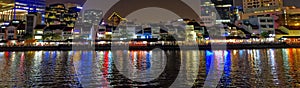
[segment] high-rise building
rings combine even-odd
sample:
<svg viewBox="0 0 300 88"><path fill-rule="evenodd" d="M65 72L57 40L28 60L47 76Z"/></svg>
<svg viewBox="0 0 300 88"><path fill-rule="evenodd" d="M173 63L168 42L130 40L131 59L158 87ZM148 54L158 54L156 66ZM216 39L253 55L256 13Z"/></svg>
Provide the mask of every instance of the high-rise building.
<svg viewBox="0 0 300 88"><path fill-rule="evenodd" d="M63 16L65 16L62 14L66 13L66 9L64 5L65 4L52 4L47 7L46 8L46 12L45 16L46 20L46 24L49 26L50 25L65 25Z"/></svg>
<svg viewBox="0 0 300 88"><path fill-rule="evenodd" d="M85 10L83 16L83 22L85 23L92 24L90 25L95 24L99 24L102 18L103 14L104 13L100 10L92 9L88 9L90 10Z"/></svg>
<svg viewBox="0 0 300 88"><path fill-rule="evenodd" d="M64 20L66 23L67 27L75 27L75 24L78 19L78 17L80 13L79 12L81 11L82 7L76 6L77 7L72 7L68 8L67 13L64 14Z"/></svg>
<svg viewBox="0 0 300 88"><path fill-rule="evenodd" d="M42 20L42 15L39 13L29 13L26 18L26 33L33 34L33 31L35 30L33 30L36 25L41 24Z"/></svg>
<svg viewBox="0 0 300 88"><path fill-rule="evenodd" d="M61 25L69 27L74 27L76 21L79 13L82 8L83 7L74 7L66 8L64 4L54 4L50 5L50 6L46 8L46 13L45 17L46 19L46 23L48 26L51 25Z"/></svg>
<svg viewBox="0 0 300 88"><path fill-rule="evenodd" d="M25 20L27 14L31 12L37 12L43 14L44 14L45 10L45 0L0 0L0 6L1 4L0 11L0 21L5 22L3 21L18 20Z"/></svg>
<svg viewBox="0 0 300 88"><path fill-rule="evenodd" d="M268 14L281 14L281 12L283 5L283 0L243 0L243 4L244 14L242 15L242 19L247 19L251 16L254 16Z"/></svg>

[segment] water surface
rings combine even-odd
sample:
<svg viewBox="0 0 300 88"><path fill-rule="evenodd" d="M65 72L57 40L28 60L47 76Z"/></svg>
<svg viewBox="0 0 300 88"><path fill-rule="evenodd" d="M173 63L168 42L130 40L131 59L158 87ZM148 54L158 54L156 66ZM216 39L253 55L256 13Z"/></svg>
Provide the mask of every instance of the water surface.
<svg viewBox="0 0 300 88"><path fill-rule="evenodd" d="M211 72L215 71L215 77L221 76L219 77L217 85L219 87L287 87L300 87L300 49L290 48L292 49L253 49L231 50L224 50L212 51L206 50L198 51L194 50L176 51L39 51L17 52L0 52L0 87L125 87L167 87L176 85L178 87L184 87L192 84L195 87L203 87L204 83L214 80L210 78L207 78Z"/></svg>

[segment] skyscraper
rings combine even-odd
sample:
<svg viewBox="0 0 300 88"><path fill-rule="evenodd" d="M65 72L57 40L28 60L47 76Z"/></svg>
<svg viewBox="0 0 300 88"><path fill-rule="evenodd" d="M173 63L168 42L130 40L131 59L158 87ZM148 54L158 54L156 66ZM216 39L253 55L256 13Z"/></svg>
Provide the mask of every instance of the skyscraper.
<svg viewBox="0 0 300 88"><path fill-rule="evenodd" d="M0 11L0 21L5 22L3 21L16 20L25 20L26 14L30 13L31 12L37 12L43 14L45 13L45 0L0 0L0 6L1 4Z"/></svg>
<svg viewBox="0 0 300 88"><path fill-rule="evenodd" d="M83 19L84 17L83 22L85 23L92 24L90 25L95 24L99 24L101 19L102 19L103 13L101 10L91 9L86 10L84 12L84 13L83 17L84 15Z"/></svg>

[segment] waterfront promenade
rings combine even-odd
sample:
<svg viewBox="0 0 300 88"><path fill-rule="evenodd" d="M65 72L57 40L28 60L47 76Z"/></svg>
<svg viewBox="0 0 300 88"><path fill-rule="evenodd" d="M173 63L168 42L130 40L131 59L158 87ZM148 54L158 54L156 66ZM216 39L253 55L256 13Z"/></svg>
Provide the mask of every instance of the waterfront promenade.
<svg viewBox="0 0 300 88"><path fill-rule="evenodd" d="M0 51L42 51L40 50L47 51L62 51L81 50L95 50L99 51L104 50L113 50L111 49L118 50L151 50L157 48L159 48L165 50L202 50L221 49L219 50L228 49L256 49L281 48L300 48L300 45L298 44L294 44L276 43L263 43L259 44L217 44L197 45L180 45L182 46L176 45L154 45L142 46L138 46L118 45L113 45L113 47L112 49L112 45L68 45L48 46L0 46Z"/></svg>

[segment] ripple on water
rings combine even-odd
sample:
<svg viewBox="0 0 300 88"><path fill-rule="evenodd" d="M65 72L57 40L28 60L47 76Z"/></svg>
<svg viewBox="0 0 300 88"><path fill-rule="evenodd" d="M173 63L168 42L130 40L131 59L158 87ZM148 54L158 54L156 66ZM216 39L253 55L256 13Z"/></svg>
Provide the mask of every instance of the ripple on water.
<svg viewBox="0 0 300 88"><path fill-rule="evenodd" d="M71 52L63 51L37 51L35 52L0 52L0 87L44 87L74 88L79 87L145 87L143 86L152 87L161 87L165 85L159 82L166 81L173 81L167 76L171 74L162 73L160 79L147 82L139 82L129 79L114 67L114 59L111 54L111 51L99 51L95 52L89 51L75 51ZM206 77L211 70L208 66L214 66L215 71L222 71L214 75L221 75L221 79L219 79L218 87L266 87L276 87L287 88L300 87L300 60L299 53L300 49L290 48L292 49L264 49L254 50L250 49L246 50L230 50L214 52L212 51L191 51L196 53L191 53L184 51L186 53L179 53L175 51L168 51L169 55L167 59L178 58L176 55L188 57L183 65L187 71L181 76L178 79L183 81L182 86L191 84L183 82L187 81L187 77L192 77L192 74L197 74L194 83L190 83L196 87L202 87L206 81ZM130 64L139 71L145 71L145 72L153 70L160 70L159 66L153 66L153 63L160 63L158 59L159 55L158 54L147 56L147 52L133 51L127 52L120 53L130 59ZM150 74L145 73L143 76L152 79L156 79ZM220 65L224 65L224 68L220 68ZM200 63L195 63L197 59Z"/></svg>

